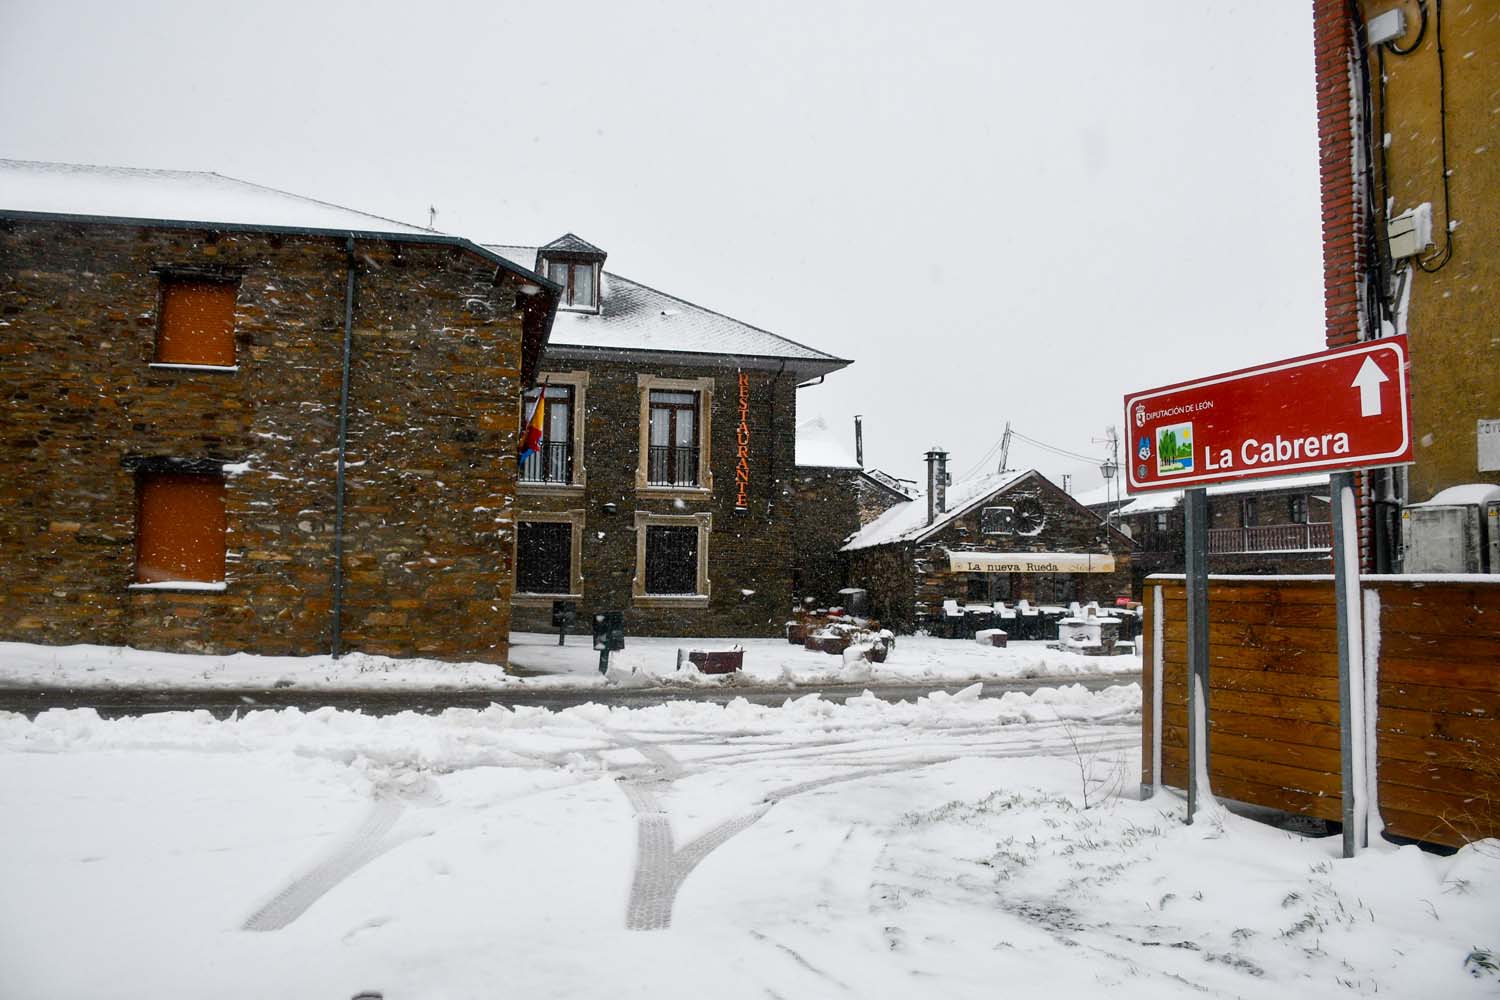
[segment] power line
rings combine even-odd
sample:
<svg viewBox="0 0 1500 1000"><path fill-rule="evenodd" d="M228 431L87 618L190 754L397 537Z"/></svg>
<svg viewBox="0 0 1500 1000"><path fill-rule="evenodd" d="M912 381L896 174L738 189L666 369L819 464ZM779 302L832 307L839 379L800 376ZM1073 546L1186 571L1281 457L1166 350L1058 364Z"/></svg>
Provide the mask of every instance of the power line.
<svg viewBox="0 0 1500 1000"><path fill-rule="evenodd" d="M1033 445L1053 453L1093 464L1097 464L1100 460L1097 455L1093 456L1072 452L1033 438L1013 429L1012 432L1013 436L1021 439Z"/></svg>

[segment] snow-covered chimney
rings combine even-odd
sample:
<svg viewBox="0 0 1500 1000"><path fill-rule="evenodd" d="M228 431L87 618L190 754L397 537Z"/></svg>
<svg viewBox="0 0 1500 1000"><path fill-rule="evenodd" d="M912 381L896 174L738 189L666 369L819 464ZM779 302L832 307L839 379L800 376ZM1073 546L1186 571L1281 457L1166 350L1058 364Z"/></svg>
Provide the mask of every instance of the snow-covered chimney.
<svg viewBox="0 0 1500 1000"><path fill-rule="evenodd" d="M940 514L945 512L947 478L946 465L948 454L935 444L925 456L928 471L927 482L928 515L927 523L932 524Z"/></svg>
<svg viewBox="0 0 1500 1000"><path fill-rule="evenodd" d="M863 459L862 415L855 415L854 419L855 429L855 437L856 457L857 463L862 469L864 464Z"/></svg>

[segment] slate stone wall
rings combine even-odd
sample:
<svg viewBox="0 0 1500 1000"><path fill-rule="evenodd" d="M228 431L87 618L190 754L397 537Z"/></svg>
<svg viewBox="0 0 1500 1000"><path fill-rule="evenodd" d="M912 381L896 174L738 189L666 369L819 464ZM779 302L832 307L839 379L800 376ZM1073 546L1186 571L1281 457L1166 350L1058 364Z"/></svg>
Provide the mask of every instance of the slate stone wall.
<svg viewBox="0 0 1500 1000"><path fill-rule="evenodd" d="M839 551L843 543L861 526L858 498L861 475L858 470L832 468L798 467L795 476L795 496L797 515L795 559L793 580L795 596L804 603L810 599L815 607L830 607L841 603L838 591L846 586L846 559Z"/></svg>
<svg viewBox="0 0 1500 1000"><path fill-rule="evenodd" d="M612 360L577 360L550 353L544 357L540 379L550 372L587 371L584 444L585 486L569 488L521 486L520 519L528 512L584 511L581 558L583 577L576 633L588 634L594 611L623 610L628 635L747 636L780 634L791 607L796 500L794 483L796 380L790 373L748 369L749 482L747 511L737 513L735 476L739 395L738 371L726 367L645 365ZM712 492L641 490L636 485L641 430L639 374L676 379L713 378L713 409L710 421ZM709 600L705 603L634 596L633 582L638 571L636 512L674 515L711 514L711 528L707 537ZM521 597L514 602L513 629L551 633L551 599Z"/></svg>
<svg viewBox="0 0 1500 1000"><path fill-rule="evenodd" d="M37 223L0 225L0 449L6 464L0 495L0 639L56 644L87 642L174 651L313 655L330 650L334 505L346 261L342 239ZM393 655L504 662L507 650L520 379L521 321L515 285L489 261L451 249L360 241L349 416L343 637L345 649ZM209 460L243 467L227 477L227 583L223 593L133 591L136 479L127 462L139 457ZM235 318L236 372L152 368L160 283L155 268L212 267L241 272Z"/></svg>
<svg viewBox="0 0 1500 1000"><path fill-rule="evenodd" d="M875 482L866 475L856 475L854 481L858 521L860 525L865 525L897 505L914 501L897 495L887 488Z"/></svg>

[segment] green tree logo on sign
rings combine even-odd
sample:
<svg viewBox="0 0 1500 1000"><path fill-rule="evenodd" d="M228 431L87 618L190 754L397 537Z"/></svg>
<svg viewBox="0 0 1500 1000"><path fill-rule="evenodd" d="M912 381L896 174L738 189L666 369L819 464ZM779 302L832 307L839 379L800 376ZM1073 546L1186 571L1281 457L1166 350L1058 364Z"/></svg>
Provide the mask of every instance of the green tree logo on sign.
<svg viewBox="0 0 1500 1000"><path fill-rule="evenodd" d="M1193 468L1193 426L1191 421L1159 428L1157 432L1157 464L1158 474L1166 475L1190 472Z"/></svg>

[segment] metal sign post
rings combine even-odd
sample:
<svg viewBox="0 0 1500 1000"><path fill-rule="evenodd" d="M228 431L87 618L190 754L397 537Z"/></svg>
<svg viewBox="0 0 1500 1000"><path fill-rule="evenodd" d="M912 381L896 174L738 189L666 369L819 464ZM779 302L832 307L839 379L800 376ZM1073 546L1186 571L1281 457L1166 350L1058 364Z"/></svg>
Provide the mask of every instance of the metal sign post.
<svg viewBox="0 0 1500 1000"><path fill-rule="evenodd" d="M1206 783L1209 769L1208 746L1209 643L1208 638L1208 506L1206 489L1198 487L1184 491L1185 535L1185 561L1187 604L1187 666L1189 725L1187 823L1191 825L1204 797L1211 794L1209 788L1199 786Z"/></svg>
<svg viewBox="0 0 1500 1000"><path fill-rule="evenodd" d="M1366 787L1369 751L1365 717L1376 708L1366 702L1357 533L1352 470L1409 463L1413 459L1406 337L1397 335L1126 395L1124 402L1130 446L1125 478L1132 494L1183 488L1186 519L1186 583L1188 603L1188 823L1208 795L1209 755L1208 698L1207 485L1313 471L1331 473L1334 565L1338 627L1344 851L1350 857L1366 842L1371 798Z"/></svg>
<svg viewBox="0 0 1500 1000"><path fill-rule="evenodd" d="M1346 471L1330 475L1333 531L1332 555L1336 597L1340 723L1342 833L1343 857L1350 858L1366 845L1367 831L1363 816L1364 745L1363 704L1361 606L1358 598L1359 570L1357 543L1357 523L1354 510L1354 476Z"/></svg>

